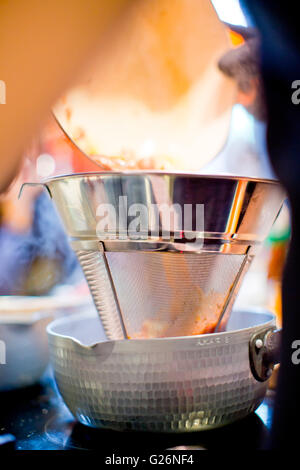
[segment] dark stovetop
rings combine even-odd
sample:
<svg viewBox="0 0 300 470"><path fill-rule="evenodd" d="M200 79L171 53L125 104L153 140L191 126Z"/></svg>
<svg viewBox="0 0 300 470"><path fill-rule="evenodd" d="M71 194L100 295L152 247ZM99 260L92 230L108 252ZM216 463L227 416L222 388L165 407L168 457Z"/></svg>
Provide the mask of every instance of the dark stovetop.
<svg viewBox="0 0 300 470"><path fill-rule="evenodd" d="M269 392L263 403L256 412L244 419L229 426L209 431L186 434L126 433L112 431L91 429L78 423L69 412L58 393L50 372L42 378L41 384L25 389L10 392L0 393L0 436L8 433L15 436L15 450L95 450L108 454L113 451L120 450L134 450L139 452L160 451L176 447L187 449L230 449L233 445L243 449L255 450L261 448L268 436L271 423L273 403L273 393Z"/></svg>

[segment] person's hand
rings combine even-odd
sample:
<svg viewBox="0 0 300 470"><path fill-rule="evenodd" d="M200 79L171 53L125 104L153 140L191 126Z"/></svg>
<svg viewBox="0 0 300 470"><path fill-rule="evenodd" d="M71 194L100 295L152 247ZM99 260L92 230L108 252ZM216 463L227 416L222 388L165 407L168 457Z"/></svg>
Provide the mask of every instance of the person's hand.
<svg viewBox="0 0 300 470"><path fill-rule="evenodd" d="M220 70L226 75L235 79L238 87L238 92L237 101L241 104L256 118L262 121L266 121L266 112L264 96L262 84L260 76L260 65L259 46L260 44L258 34L253 28L243 28L239 27L237 32L244 37L244 43L241 45L229 51L220 58L218 65Z"/></svg>

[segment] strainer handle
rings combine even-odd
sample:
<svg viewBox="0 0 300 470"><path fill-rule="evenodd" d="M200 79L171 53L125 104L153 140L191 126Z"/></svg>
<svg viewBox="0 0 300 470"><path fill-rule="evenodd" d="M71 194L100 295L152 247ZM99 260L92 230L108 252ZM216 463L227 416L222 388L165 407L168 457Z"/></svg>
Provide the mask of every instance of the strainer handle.
<svg viewBox="0 0 300 470"><path fill-rule="evenodd" d="M26 182L22 184L18 195L18 200L22 196L23 190L25 186L43 186L47 191L51 199L52 199L52 194L50 190L50 189L46 183L38 182Z"/></svg>
<svg viewBox="0 0 300 470"><path fill-rule="evenodd" d="M262 332L254 334L250 340L249 347L249 355L251 371L256 380L263 382L271 376L274 365L280 363L281 342L282 330L274 327Z"/></svg>

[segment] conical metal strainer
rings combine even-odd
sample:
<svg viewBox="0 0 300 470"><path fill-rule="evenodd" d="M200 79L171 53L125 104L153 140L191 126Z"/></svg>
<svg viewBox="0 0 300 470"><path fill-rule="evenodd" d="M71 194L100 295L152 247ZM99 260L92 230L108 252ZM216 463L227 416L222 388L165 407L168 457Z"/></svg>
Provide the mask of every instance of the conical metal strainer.
<svg viewBox="0 0 300 470"><path fill-rule="evenodd" d="M106 256L115 292L124 326L126 336L130 338L143 338L181 336L214 332L222 315L232 302L234 297L236 282L245 268L248 257L244 255L234 255L218 254L206 252L197 254L169 253L141 253L131 252L99 254L93 251L88 253L80 250L77 254L89 283L94 299L108 335L121 335L123 331L115 330L112 323L113 317L118 318L118 309L107 279L107 264L101 261L103 256Z"/></svg>
<svg viewBox="0 0 300 470"><path fill-rule="evenodd" d="M283 190L277 182L233 177L204 176L157 172L106 173L76 174L53 178L45 184L61 215L72 245L81 264L106 333L109 339L165 337L182 336L213 332L224 328L241 281L259 245L267 235L285 197Z"/></svg>

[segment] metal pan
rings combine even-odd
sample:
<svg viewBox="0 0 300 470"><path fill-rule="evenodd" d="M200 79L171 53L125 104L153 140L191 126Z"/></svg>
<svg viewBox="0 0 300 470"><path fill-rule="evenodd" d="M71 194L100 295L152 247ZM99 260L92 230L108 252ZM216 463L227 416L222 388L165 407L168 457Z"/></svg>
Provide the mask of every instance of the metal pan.
<svg viewBox="0 0 300 470"><path fill-rule="evenodd" d="M102 327L96 315L76 315L54 321L47 328L50 347L50 356L59 390L72 413L80 422L88 426L122 430L177 432L188 432L220 427L242 418L255 410L263 400L273 365L277 360L274 353L278 350L278 333L275 329L275 317L269 313L233 312L225 332L197 336L140 340L107 341Z"/></svg>

